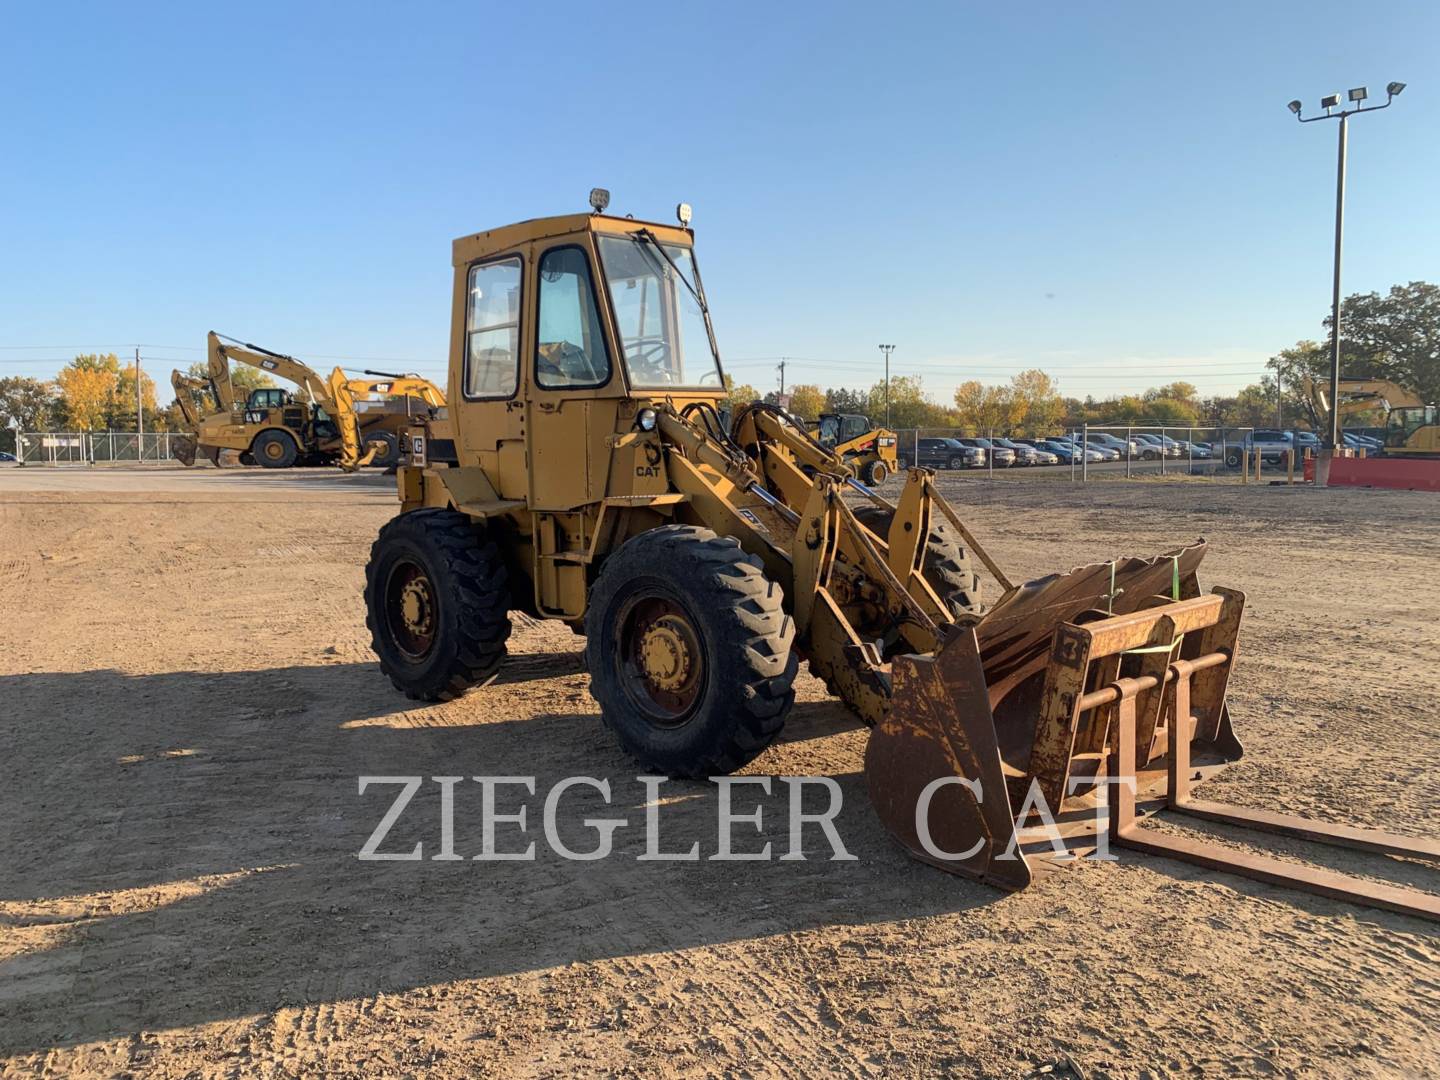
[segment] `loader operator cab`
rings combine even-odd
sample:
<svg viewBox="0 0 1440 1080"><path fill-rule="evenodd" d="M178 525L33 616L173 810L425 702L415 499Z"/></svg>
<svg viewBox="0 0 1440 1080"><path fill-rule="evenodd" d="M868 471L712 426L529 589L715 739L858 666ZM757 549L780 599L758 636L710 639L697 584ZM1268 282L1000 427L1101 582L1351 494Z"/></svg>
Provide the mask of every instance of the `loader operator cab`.
<svg viewBox="0 0 1440 1080"><path fill-rule="evenodd" d="M871 430L869 418L862 415L852 414L822 414L818 420L817 439L821 445L828 448L859 438Z"/></svg>
<svg viewBox="0 0 1440 1080"><path fill-rule="evenodd" d="M523 223L541 228L553 222L555 232L516 246L520 252L467 259L462 383L467 400L510 398L518 391L527 315L534 320L532 386L541 391L611 390L607 396L645 390L724 390L705 311L702 288L687 234L677 243L673 227L647 226L625 219L602 219L598 215ZM457 263L470 240L491 240L491 233L456 241ZM534 265L533 282L526 282L529 261ZM533 289L533 307L525 294ZM613 379L623 372L624 385Z"/></svg>

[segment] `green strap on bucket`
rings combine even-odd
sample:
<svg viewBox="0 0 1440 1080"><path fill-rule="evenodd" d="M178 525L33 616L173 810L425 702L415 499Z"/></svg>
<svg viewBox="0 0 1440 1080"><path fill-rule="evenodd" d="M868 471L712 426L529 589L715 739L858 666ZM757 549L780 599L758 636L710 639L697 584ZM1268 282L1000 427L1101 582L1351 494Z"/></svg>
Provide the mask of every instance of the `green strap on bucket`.
<svg viewBox="0 0 1440 1080"><path fill-rule="evenodd" d="M1184 635L1180 634L1171 645L1161 645L1145 647L1139 647L1125 651L1122 655L1134 655L1165 652L1171 652L1183 642ZM1172 556L1172 600L1179 602L1180 595L1179 556ZM1115 575L1115 563L1112 559L1111 566L1111 609L1113 614L1114 579Z"/></svg>

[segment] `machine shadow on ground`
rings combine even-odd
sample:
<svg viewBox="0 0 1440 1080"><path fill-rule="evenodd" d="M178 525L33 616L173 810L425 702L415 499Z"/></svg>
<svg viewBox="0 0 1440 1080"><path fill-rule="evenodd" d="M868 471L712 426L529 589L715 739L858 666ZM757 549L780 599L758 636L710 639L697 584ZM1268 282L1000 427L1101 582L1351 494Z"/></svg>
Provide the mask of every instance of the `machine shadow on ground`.
<svg viewBox="0 0 1440 1080"><path fill-rule="evenodd" d="M682 853L698 843L698 862L646 861L646 789L594 712L544 713L520 719L487 715L483 691L446 706L421 708L400 698L371 663L339 664L230 673L38 673L0 677L15 752L4 768L1 922L12 942L0 961L0 1048L20 1052L263 1012L284 1005L393 992L456 979L491 977L582 961L786 934L815 927L893 922L1004 902L1004 893L915 863L890 841L873 815L858 770L835 776L844 801L835 826L855 861L830 861L831 847L818 827L804 832L804 861L789 861L788 788L776 778L769 798L756 788L737 789L736 814L764 807L763 825L735 824L735 850L755 853L772 844L769 861L717 862L718 788L705 782L669 781L661 789L659 850ZM454 860L439 860L441 787L430 776L535 776L537 795L506 787L497 800L502 813L527 803L528 833L500 825L496 847L514 850L536 840L534 862L475 861L483 843L480 785L468 779L455 788ZM579 852L595 849L598 832L583 819L623 818L610 859L571 862L552 851L540 826L545 795L556 782L573 774L611 781L612 799L580 786L563 797L556 835ZM420 861L362 861L356 857L401 788L382 784L358 793L359 776L411 776L427 778L379 850L394 853L423 845ZM836 702L798 704L787 739L819 738L859 726ZM57 762L38 732L58 709L93 715L88 737ZM555 677L579 670L575 653L520 655L506 669L510 681ZM804 792L806 809L822 811L829 794L815 786Z"/></svg>

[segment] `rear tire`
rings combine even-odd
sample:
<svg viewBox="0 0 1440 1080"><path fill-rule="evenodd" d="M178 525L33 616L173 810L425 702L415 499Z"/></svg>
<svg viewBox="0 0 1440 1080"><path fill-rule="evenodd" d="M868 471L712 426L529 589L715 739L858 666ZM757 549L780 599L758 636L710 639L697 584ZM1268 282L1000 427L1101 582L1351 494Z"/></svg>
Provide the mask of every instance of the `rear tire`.
<svg viewBox="0 0 1440 1080"><path fill-rule="evenodd" d="M971 564L968 554L947 521L932 525L921 572L954 617L978 616L983 610L981 583ZM891 512L875 505L855 508L855 515L860 522L883 539L887 537L893 516Z"/></svg>
<svg viewBox="0 0 1440 1080"><path fill-rule="evenodd" d="M284 432L273 429L269 429L259 433L252 442L250 453L261 466L268 468L288 468L294 465L298 456L298 449L293 437Z"/></svg>
<svg viewBox="0 0 1440 1080"><path fill-rule="evenodd" d="M759 755L780 732L793 701L798 654L792 650L795 624L783 609L782 589L765 577L760 560L743 552L736 540L699 527L675 525L653 529L626 542L605 561L592 588L585 624L586 664L591 674L591 692L601 706L602 718L626 751L649 769L668 775L698 778L731 773Z"/></svg>
<svg viewBox="0 0 1440 1080"><path fill-rule="evenodd" d="M965 457L958 455L949 458L947 462L947 468L954 470L959 470L965 467Z"/></svg>
<svg viewBox="0 0 1440 1080"><path fill-rule="evenodd" d="M429 508L402 514L387 522L375 540L366 572L367 623L381 668L399 690L414 700L447 701L493 678L503 662L510 632L508 575L499 550L466 515L450 510Z"/></svg>
<svg viewBox="0 0 1440 1080"><path fill-rule="evenodd" d="M383 431L361 436L366 447L379 443L383 444L383 448L379 450L371 461L370 466L378 468L387 468L398 463L400 456L400 448L399 441L395 434L387 431Z"/></svg>
<svg viewBox="0 0 1440 1080"><path fill-rule="evenodd" d="M862 482L871 487L877 487L883 484L889 475L889 470L882 460L876 459L868 462L860 468L860 478Z"/></svg>

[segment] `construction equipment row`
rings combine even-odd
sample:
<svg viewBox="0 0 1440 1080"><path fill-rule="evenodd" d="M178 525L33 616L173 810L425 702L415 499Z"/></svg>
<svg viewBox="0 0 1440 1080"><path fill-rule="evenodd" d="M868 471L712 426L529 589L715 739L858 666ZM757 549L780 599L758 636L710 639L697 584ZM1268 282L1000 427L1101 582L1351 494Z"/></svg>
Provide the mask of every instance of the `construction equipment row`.
<svg viewBox="0 0 1440 1080"><path fill-rule="evenodd" d="M186 438L177 446L177 457L189 466L201 455L219 467L224 451L237 452L242 463L280 469L303 464L336 464L349 472L368 465L391 467L400 461L402 436L410 421L419 415L437 413L445 407L444 391L419 375L366 372L366 378L352 377L336 366L327 380L297 358L225 337L212 331L207 338L207 379L203 380L174 371L170 379L187 426ZM275 387L253 388L243 402L236 400L230 365L233 360L294 383L299 393Z"/></svg>

